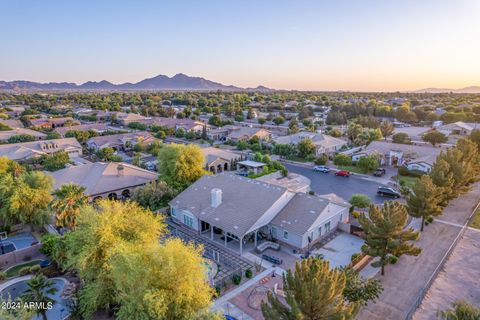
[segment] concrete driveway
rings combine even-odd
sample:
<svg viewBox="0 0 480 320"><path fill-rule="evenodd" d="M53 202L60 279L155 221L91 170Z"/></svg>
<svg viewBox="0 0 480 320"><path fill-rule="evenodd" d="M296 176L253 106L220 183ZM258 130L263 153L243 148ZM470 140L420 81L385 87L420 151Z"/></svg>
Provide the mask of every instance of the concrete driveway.
<svg viewBox="0 0 480 320"><path fill-rule="evenodd" d="M314 254L322 254L325 260L329 260L331 268L334 268L348 265L351 261L352 254L361 252L361 247L364 242L364 240L356 236L344 233L342 233L336 237L321 248L312 252Z"/></svg>
<svg viewBox="0 0 480 320"><path fill-rule="evenodd" d="M353 175L348 178L335 176L333 172L327 173L316 172L311 168L304 167L290 164L285 164L285 167L291 172L305 176L312 181L310 187L316 194L323 194L334 193L348 201L353 194L360 193L368 195L374 203L380 204L387 200L391 199L379 197L376 194L378 186L383 184L360 177Z"/></svg>

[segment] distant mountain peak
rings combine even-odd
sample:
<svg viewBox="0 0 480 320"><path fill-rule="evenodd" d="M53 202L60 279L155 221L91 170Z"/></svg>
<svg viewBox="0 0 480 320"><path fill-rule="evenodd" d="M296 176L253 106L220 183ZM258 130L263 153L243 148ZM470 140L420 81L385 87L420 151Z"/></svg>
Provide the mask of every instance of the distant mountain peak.
<svg viewBox="0 0 480 320"><path fill-rule="evenodd" d="M444 88L426 88L419 90L413 91L417 93L422 93L426 92L431 93L450 93L448 92L457 93L471 93L473 94L480 93L480 86L470 86L458 89Z"/></svg>
<svg viewBox="0 0 480 320"><path fill-rule="evenodd" d="M136 83L130 83L114 84L106 80L96 81L88 81L80 85L65 82L59 83L54 82L44 83L25 81L0 81L0 90L89 90L93 91L98 90L172 90L213 91L222 90L226 91L261 90L263 91L272 90L261 85L254 89L246 89L230 85L226 85L216 82L211 81L201 77L195 77L189 76L183 73L178 73L171 77L164 75L158 75L151 78L147 78Z"/></svg>

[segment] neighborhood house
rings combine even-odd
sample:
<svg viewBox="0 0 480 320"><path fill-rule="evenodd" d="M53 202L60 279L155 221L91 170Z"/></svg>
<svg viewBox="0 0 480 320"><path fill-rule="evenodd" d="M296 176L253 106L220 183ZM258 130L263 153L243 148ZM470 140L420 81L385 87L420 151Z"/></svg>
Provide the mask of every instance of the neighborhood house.
<svg viewBox="0 0 480 320"><path fill-rule="evenodd" d="M252 250L265 241L272 241L289 246L294 249L303 250L308 244L318 241L338 228L340 224L348 221L348 213L350 205L344 201L333 201L325 196L317 196L293 192L283 187L227 173L222 173L214 176L204 176L198 180L176 197L169 203L172 217L176 222L196 231L202 235L242 254L246 250Z"/></svg>

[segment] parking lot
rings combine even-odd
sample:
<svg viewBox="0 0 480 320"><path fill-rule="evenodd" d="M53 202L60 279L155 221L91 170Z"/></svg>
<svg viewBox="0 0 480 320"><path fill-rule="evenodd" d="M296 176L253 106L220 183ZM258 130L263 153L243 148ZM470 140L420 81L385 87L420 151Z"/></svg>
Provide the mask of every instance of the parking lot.
<svg viewBox="0 0 480 320"><path fill-rule="evenodd" d="M360 193L368 195L375 203L382 203L390 198L384 198L376 196L377 189L381 184L353 175L348 178L335 176L333 172L327 173L315 172L313 169L289 164L285 164L286 168L291 172L305 176L311 180L311 184L310 188L317 194L321 194L334 193L348 201L353 194Z"/></svg>

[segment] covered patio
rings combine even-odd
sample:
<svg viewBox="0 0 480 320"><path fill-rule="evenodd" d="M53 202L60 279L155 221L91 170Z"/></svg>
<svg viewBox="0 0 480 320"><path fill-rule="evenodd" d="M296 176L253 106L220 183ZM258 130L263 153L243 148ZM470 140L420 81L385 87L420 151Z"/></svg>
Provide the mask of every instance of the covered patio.
<svg viewBox="0 0 480 320"><path fill-rule="evenodd" d="M227 228L222 229L222 228L214 226L205 221L201 221L201 235L217 243L222 245L226 248L232 250L241 255L246 251L252 251L267 238L267 227L263 226L252 231L249 231L245 233L239 232L234 226L231 231Z"/></svg>

